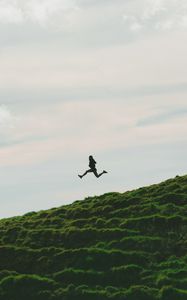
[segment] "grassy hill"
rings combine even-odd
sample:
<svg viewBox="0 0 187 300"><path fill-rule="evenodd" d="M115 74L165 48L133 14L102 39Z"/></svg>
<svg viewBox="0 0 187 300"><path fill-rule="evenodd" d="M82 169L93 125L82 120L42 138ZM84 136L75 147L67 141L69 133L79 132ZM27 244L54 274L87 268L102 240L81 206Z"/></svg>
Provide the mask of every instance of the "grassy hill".
<svg viewBox="0 0 187 300"><path fill-rule="evenodd" d="M70 205L45 211L27 213L23 216L0 220L0 300L90 300L157 300L187 300L187 176L178 177L158 184L123 193L110 193L97 197L87 198L83 201L78 201Z"/></svg>

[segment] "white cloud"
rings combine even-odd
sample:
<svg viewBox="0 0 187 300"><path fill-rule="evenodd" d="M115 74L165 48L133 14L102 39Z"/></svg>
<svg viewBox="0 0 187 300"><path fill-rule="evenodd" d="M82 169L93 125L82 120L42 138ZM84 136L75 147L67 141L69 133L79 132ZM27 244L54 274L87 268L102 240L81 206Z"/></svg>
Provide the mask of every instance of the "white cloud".
<svg viewBox="0 0 187 300"><path fill-rule="evenodd" d="M141 2L141 6L136 5L134 8L129 10L129 14L125 13L124 23L129 22L129 26L130 30L137 22L139 29L144 29L149 31L152 30L178 30L187 28L186 23L187 8L187 4L186 0L145 0Z"/></svg>
<svg viewBox="0 0 187 300"><path fill-rule="evenodd" d="M98 24L103 31L103 26L111 26L111 22L119 31L119 19L122 10L124 12L124 16L123 20L126 26L124 26L124 30L129 30L132 32L139 32L144 29L149 30L157 30L186 29L187 4L185 0L142 0L140 5L139 0L128 2L119 1L119 5L117 7L115 2L109 2L105 1L101 3L95 2L94 6L90 6L78 0L0 0L0 22L7 23L19 23L29 21L36 23L42 26L51 26L55 25L59 28L64 28L68 29L72 26L75 31L78 29L86 31L86 30L96 28L98 32Z"/></svg>
<svg viewBox="0 0 187 300"><path fill-rule="evenodd" d="M24 18L23 17L23 12L21 8L18 5L16 1L12 1L2 0L0 2L0 22L3 23L19 23L23 22Z"/></svg>
<svg viewBox="0 0 187 300"><path fill-rule="evenodd" d="M131 24L130 29L135 32L137 32L141 30L142 29L142 25L140 23L136 22L135 22Z"/></svg>
<svg viewBox="0 0 187 300"><path fill-rule="evenodd" d="M143 13L141 18L145 20L151 19L156 16L158 16L166 12L167 10L167 6L165 0L146 0L144 4L144 6Z"/></svg>
<svg viewBox="0 0 187 300"><path fill-rule="evenodd" d="M180 21L180 23L179 23L182 28L187 28L187 13L186 11L186 15L183 15Z"/></svg>
<svg viewBox="0 0 187 300"><path fill-rule="evenodd" d="M53 17L53 23L56 22L57 17L61 18L61 22L63 22L65 17L66 21L67 21L67 16L70 12L72 10L76 9L75 3L74 0L39 0L41 1L35 0L29 0L28 2L27 0L27 4L25 7L25 13L27 17L33 21L38 23L41 25L46 25Z"/></svg>
<svg viewBox="0 0 187 300"><path fill-rule="evenodd" d="M14 117L10 111L7 106L3 105L1 105L0 108L0 130L5 128L9 128L13 126L13 123Z"/></svg>
<svg viewBox="0 0 187 300"><path fill-rule="evenodd" d="M130 30L136 32L140 31L142 28L143 27L140 21L134 16L128 15L124 15L123 18L124 21Z"/></svg>
<svg viewBox="0 0 187 300"><path fill-rule="evenodd" d="M70 10L74 10L78 7L75 4L75 0L39 0L41 1L33 0L0 0L0 22L5 23L22 23L27 21L31 21L37 23L41 25L45 25L53 19L52 23L56 22L56 18L60 17L63 23L63 17L67 17L66 15L70 13Z"/></svg>

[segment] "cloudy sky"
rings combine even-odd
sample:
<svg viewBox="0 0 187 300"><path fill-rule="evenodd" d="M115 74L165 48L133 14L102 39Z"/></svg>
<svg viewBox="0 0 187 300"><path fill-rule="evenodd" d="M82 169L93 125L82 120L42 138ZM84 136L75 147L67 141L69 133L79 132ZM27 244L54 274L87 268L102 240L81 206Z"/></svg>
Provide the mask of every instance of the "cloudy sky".
<svg viewBox="0 0 187 300"><path fill-rule="evenodd" d="M0 0L0 177L0 217L6 217L62 205L90 196L112 191L123 191L157 182L172 177L185 174L187 169L187 57L187 0L17 0ZM87 168L89 154L94 155L99 171L105 169L110 172L98 180L92 174L80 181L77 175Z"/></svg>

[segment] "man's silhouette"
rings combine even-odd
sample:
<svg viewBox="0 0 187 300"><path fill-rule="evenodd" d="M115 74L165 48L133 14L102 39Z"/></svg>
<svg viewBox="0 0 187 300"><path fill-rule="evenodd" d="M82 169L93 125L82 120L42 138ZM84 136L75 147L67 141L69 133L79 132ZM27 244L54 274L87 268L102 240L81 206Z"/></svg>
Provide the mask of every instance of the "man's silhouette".
<svg viewBox="0 0 187 300"><path fill-rule="evenodd" d="M96 162L93 157L93 156L90 155L89 158L89 165L90 169L89 169L82 175L78 175L82 180L82 176L83 178L86 174L91 172L95 174L94 175L98 178L104 174L108 172L104 170L103 171L103 172L99 174L98 175L96 167L95 164L96 166Z"/></svg>

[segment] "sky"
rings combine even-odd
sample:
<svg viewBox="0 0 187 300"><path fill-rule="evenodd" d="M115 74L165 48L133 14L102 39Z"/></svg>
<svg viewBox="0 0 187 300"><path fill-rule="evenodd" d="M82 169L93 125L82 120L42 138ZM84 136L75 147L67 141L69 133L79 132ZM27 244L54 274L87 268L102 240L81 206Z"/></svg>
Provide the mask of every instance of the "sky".
<svg viewBox="0 0 187 300"><path fill-rule="evenodd" d="M0 162L0 218L56 207L92 196L114 191L121 192L162 181L177 175L185 175L187 168L187 57L187 0L17 0L0 0ZM88 169L88 155L94 155L99 172L105 169L109 172L98 179L91 174L81 180L77 175Z"/></svg>

